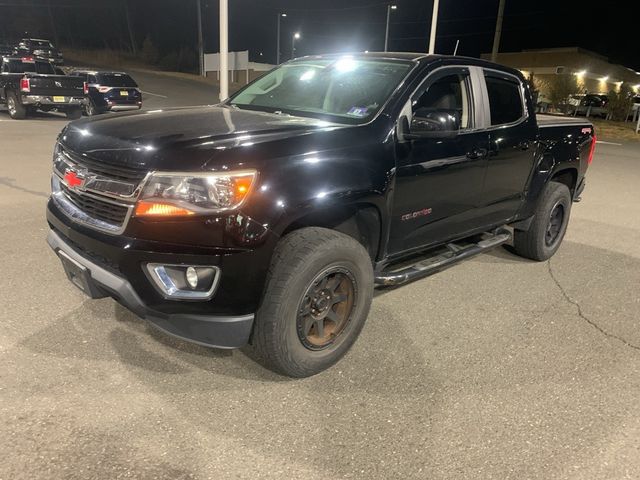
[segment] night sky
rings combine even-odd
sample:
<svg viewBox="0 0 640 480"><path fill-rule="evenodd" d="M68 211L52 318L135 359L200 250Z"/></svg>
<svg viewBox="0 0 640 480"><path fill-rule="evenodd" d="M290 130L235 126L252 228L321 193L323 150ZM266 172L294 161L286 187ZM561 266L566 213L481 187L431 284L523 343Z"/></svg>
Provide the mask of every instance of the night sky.
<svg viewBox="0 0 640 480"><path fill-rule="evenodd" d="M230 50L249 50L252 60L274 63L276 47L276 21L278 12L288 13L282 24L282 60L288 59L291 53L291 33L299 30L303 37L296 43L297 55L340 51L379 50L383 48L387 2L371 0L230 0ZM528 48L579 46L607 56L613 61L640 70L640 1L598 3L569 0L506 0L506 6L501 51L517 51ZM127 40L123 6L126 0L104 0L97 2L82 0L50 0L63 46L73 41L74 46L124 48ZM452 53L457 39L460 40L459 55L477 56L491 50L498 0L441 0L436 53ZM128 0L137 41L141 44L147 35L163 53L182 48L196 49L195 0ZM390 50L409 51L425 51L428 47L432 2L428 0L396 0L397 9L392 14L390 37ZM49 34L44 0L0 0L0 36L5 40L21 36L25 29L33 35L44 36ZM218 1L202 0L207 51L218 51ZM23 7L8 6L22 3Z"/></svg>

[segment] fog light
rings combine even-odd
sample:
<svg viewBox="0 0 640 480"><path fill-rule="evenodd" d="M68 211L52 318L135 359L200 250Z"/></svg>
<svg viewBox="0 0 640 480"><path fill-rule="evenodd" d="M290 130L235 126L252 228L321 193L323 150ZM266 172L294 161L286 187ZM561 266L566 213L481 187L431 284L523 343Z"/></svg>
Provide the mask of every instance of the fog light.
<svg viewBox="0 0 640 480"><path fill-rule="evenodd" d="M188 267L185 275L187 282L192 289L196 288L198 284L198 275L196 269L193 267Z"/></svg>
<svg viewBox="0 0 640 480"><path fill-rule="evenodd" d="M220 277L220 269L216 266L206 266L170 265L153 263L149 263L144 266L144 270L154 286L164 298L172 300L199 300L203 301L211 299L217 287Z"/></svg>

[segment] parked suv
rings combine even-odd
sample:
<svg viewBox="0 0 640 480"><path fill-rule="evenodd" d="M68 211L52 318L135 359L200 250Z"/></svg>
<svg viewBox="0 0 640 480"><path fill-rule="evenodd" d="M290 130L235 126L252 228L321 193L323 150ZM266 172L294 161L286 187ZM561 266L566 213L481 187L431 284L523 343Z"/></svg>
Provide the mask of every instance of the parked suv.
<svg viewBox="0 0 640 480"><path fill-rule="evenodd" d="M91 116L109 111L116 111L139 110L142 106L142 94L137 84L129 74L122 72L77 70L70 75L82 77L83 81L87 82L89 89L88 100L85 107L85 114Z"/></svg>
<svg viewBox="0 0 640 480"><path fill-rule="evenodd" d="M578 115L601 116L603 118L607 116L607 109L608 97L604 94L586 94L582 95L573 95L570 99L568 113L574 116Z"/></svg>
<svg viewBox="0 0 640 480"><path fill-rule="evenodd" d="M30 38L26 39L22 39L16 47L16 56L31 56L48 61L56 66L63 65L64 61L62 53L48 40L44 39L35 39Z"/></svg>

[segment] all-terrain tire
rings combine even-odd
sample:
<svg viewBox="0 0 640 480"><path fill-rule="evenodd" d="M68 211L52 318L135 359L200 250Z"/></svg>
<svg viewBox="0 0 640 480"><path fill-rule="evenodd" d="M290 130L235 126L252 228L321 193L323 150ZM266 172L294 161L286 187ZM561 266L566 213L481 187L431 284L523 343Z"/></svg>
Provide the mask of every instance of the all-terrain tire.
<svg viewBox="0 0 640 480"><path fill-rule="evenodd" d="M358 337L368 315L373 295L373 271L371 259L364 247L351 237L332 230L316 227L308 227L293 232L282 238L276 248L271 262L262 303L257 313L249 352L253 358L270 370L291 377L306 377L319 373L336 363L349 349ZM306 331L306 322L313 321L313 317L305 316L301 312L311 309L318 313L323 305L313 302L318 299L310 293L322 288L323 277L328 279L324 286L341 281L335 289L349 288L352 294L348 309L342 308L345 304L336 304L328 308L342 311L342 328L332 337L334 333L326 334L330 339L328 344L318 347L311 342L320 337L312 335L306 336L304 332L313 332L314 327ZM330 322L326 324L331 328L334 324Z"/></svg>
<svg viewBox="0 0 640 480"><path fill-rule="evenodd" d="M535 216L528 230L524 231L515 230L514 235L514 252L521 256L538 261L544 261L553 256L558 249L565 235L569 219L572 202L570 190L567 186L561 183L551 181L545 187L539 199L535 212Z"/></svg>

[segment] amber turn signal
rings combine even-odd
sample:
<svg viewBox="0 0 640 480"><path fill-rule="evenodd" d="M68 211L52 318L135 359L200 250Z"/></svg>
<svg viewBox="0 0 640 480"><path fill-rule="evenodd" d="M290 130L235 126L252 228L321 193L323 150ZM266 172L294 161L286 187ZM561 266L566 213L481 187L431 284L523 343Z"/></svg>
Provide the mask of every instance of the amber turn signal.
<svg viewBox="0 0 640 480"><path fill-rule="evenodd" d="M195 212L172 204L147 201L139 201L136 206L135 212L135 216L151 216L156 217L179 216L187 216L194 215Z"/></svg>

